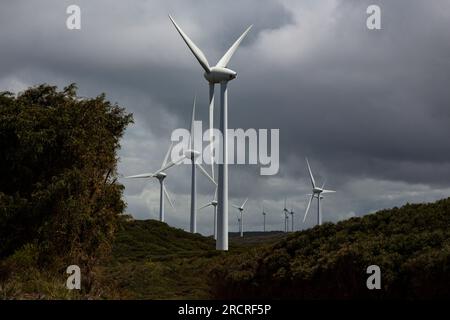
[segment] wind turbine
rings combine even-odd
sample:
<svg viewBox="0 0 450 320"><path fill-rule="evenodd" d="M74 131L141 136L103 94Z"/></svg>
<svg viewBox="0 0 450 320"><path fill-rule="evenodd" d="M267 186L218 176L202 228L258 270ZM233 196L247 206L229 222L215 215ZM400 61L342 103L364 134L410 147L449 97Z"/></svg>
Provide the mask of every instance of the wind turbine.
<svg viewBox="0 0 450 320"><path fill-rule="evenodd" d="M192 166L191 189L191 205L190 228L190 233L196 233L196 166L200 169L202 173L208 177L216 186L217 184L214 180L200 164L196 163L196 159L201 153L195 150L194 149L194 138L195 134L194 129L196 98L194 97L190 127L190 135L188 148L180 158L175 161L172 160L168 162L169 155L173 146L173 142L168 151L161 167L156 173L150 173L126 177L129 178L142 178L155 177L159 179L161 184L161 189L165 194L172 206L173 205L163 184L163 181L166 176L166 173L162 172L175 165L177 165L186 158L190 159ZM160 198L160 221L164 221L164 202L161 195Z"/></svg>
<svg viewBox="0 0 450 320"><path fill-rule="evenodd" d="M321 205L321 201L323 198L323 194L331 193L335 193L337 191L324 189L325 183L325 181L322 186L323 187L317 187L316 184L315 180L313 175L307 158L306 159L306 160L310 177L312 185L312 192L313 192L310 196L310 198L306 209L304 218L303 222L305 222L311 203L313 199L313 198L317 198L317 224L320 225L322 224Z"/></svg>
<svg viewBox="0 0 450 320"><path fill-rule="evenodd" d="M285 200L284 205L283 212L285 215L284 221L285 225L285 232L288 232L288 219L289 219L288 217L289 211L286 206L286 197Z"/></svg>
<svg viewBox="0 0 450 320"><path fill-rule="evenodd" d="M240 223L240 236L243 237L243 213L246 202L247 204L248 198L246 198L246 199L241 206L231 205L235 208L238 209L240 214L240 218L238 218Z"/></svg>
<svg viewBox="0 0 450 320"><path fill-rule="evenodd" d="M194 149L194 140L195 134L194 129L195 113L196 101L196 97L194 97L192 112L189 143L189 148L184 154L185 157L191 160L192 167L191 184L191 202L190 225L190 233L196 233L196 229L197 223L196 224L197 210L197 203L196 180L196 167L198 167L204 175L208 177L215 185L217 185L214 180L200 164L196 162L196 158L200 155L200 152Z"/></svg>
<svg viewBox="0 0 450 320"><path fill-rule="evenodd" d="M217 204L218 206L217 197L217 185L216 187L214 197L212 201L199 208L199 210L201 210L207 207L212 206L213 206L214 210L214 238L216 241L217 237Z"/></svg>
<svg viewBox="0 0 450 320"><path fill-rule="evenodd" d="M166 188L164 184L164 180L168 175L163 171L169 168L184 159L183 157L176 162L172 162L168 163L168 158L173 146L173 141L165 156L162 164L160 169L154 173L147 173L129 176L124 178L155 178L159 180L160 186L160 204L159 217L159 221L164 222L165 218L164 197L165 196L173 209L174 207Z"/></svg>
<svg viewBox="0 0 450 320"><path fill-rule="evenodd" d="M294 232L294 217L295 211L294 213L293 209L292 207L290 212L291 218L291 231Z"/></svg>
<svg viewBox="0 0 450 320"><path fill-rule="evenodd" d="M227 135L228 121L228 104L227 87L228 81L235 79L238 74L234 71L227 68L228 63L236 50L252 26L248 27L240 37L233 44L218 62L215 66L211 67L205 55L176 23L173 18L169 15L170 19L180 35L202 67L205 70L204 77L209 83L209 111L210 133L210 140L212 143L213 130L214 94L215 84L220 82L221 88L220 131L222 135L222 162L218 166L219 171L218 182L218 208L217 235L216 250L228 250L228 139ZM213 154L211 151L211 162L213 166Z"/></svg>
<svg viewBox="0 0 450 320"><path fill-rule="evenodd" d="M264 210L264 205L262 209L263 221L263 232L266 232L266 212Z"/></svg>

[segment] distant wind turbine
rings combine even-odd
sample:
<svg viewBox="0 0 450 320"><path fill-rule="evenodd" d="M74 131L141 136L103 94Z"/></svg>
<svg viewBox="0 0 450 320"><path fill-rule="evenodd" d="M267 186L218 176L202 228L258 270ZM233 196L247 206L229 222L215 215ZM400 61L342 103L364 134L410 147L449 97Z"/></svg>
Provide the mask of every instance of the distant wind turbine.
<svg viewBox="0 0 450 320"><path fill-rule="evenodd" d="M214 210L214 238L216 241L217 237L217 204L218 206L217 197L217 185L216 187L214 197L212 201L206 204L199 208L199 210L201 210L207 207L212 206L213 206Z"/></svg>
<svg viewBox="0 0 450 320"><path fill-rule="evenodd" d="M285 228L285 232L288 232L288 222L289 216L288 218L289 210L288 211L286 203L286 199L285 197L283 212L285 216L284 218Z"/></svg>
<svg viewBox="0 0 450 320"><path fill-rule="evenodd" d="M194 129L195 115L196 99L194 96L191 121L190 128L189 149L185 153L185 157L191 160L192 167L191 184L191 202L190 225L190 233L196 233L197 225L197 199L196 176L196 167L198 167L204 175L210 179L215 185L217 185L213 178L209 175L202 165L196 162L196 158L200 155L200 151L194 150L194 140L195 134Z"/></svg>
<svg viewBox="0 0 450 320"><path fill-rule="evenodd" d="M159 221L164 222L165 218L164 195L169 202L169 203L173 209L174 207L170 197L164 184L164 180L168 175L163 171L180 162L185 158L182 157L174 162L168 162L169 155L171 151L173 146L173 141L165 156L162 164L160 169L153 173L147 173L129 176L124 178L155 178L159 180L160 186L160 204L159 217Z"/></svg>
<svg viewBox="0 0 450 320"><path fill-rule="evenodd" d="M228 139L227 135L228 121L228 105L227 86L228 82L236 78L237 72L227 68L228 63L238 47L249 31L251 27L247 28L244 32L234 43L217 63L216 66L211 67L205 55L178 25L173 18L169 15L170 19L180 35L202 67L205 71L204 76L209 84L209 111L210 133L210 140L212 141L213 132L214 92L214 87L216 83L220 83L221 87L220 131L222 134L222 163L218 164L219 173L218 174L218 206L217 235L216 250L228 250ZM211 160L213 160L213 155L211 151Z"/></svg>
<svg viewBox="0 0 450 320"><path fill-rule="evenodd" d="M323 198L323 194L331 193L335 193L337 191L332 190L328 190L324 189L325 183L325 181L322 186L323 187L317 187L316 184L315 180L313 175L307 158L306 159L306 160L310 177L312 185L312 192L313 192L310 196L310 198L306 209L304 218L303 222L305 222L311 203L313 199L313 198L317 198L317 224L320 225L322 224L321 205L321 201Z"/></svg>
<svg viewBox="0 0 450 320"><path fill-rule="evenodd" d="M264 210L264 205L262 209L263 221L263 232L266 232L266 212Z"/></svg>
<svg viewBox="0 0 450 320"><path fill-rule="evenodd" d="M204 175L208 177L216 186L217 184L214 180L201 165L202 164L197 163L196 158L200 155L199 151L194 150L194 139L195 135L194 128L195 116L196 98L194 97L190 127L190 133L188 151L187 149L184 153L178 160L169 162L159 170L159 172L163 171L175 165L179 164L183 160L187 158L190 159L192 165L191 188L191 203L190 226L190 233L196 233L196 218L197 214L196 201L197 194L196 193L196 167L198 167ZM168 157L169 152L166 156Z"/></svg>
<svg viewBox="0 0 450 320"><path fill-rule="evenodd" d="M240 225L240 236L243 237L243 213L246 202L247 204L248 198L246 198L246 199L241 206L233 205L232 206L237 209L239 210L240 218L239 217Z"/></svg>
<svg viewBox="0 0 450 320"><path fill-rule="evenodd" d="M295 211L294 213L293 209L292 207L290 212L291 218L291 231L294 232L294 217Z"/></svg>

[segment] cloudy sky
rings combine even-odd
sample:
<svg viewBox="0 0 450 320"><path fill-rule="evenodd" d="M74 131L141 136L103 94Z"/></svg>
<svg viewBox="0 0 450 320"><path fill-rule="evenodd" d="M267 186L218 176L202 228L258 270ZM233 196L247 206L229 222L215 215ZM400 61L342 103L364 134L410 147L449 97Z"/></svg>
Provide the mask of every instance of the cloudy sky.
<svg viewBox="0 0 450 320"><path fill-rule="evenodd" d="M259 166L239 165L229 166L230 202L239 203L249 196L246 221L250 230L262 229L261 206L265 206L268 213L268 229L281 230L284 225L282 211L285 197L296 213L296 229L314 225L314 214L309 215L306 224L301 223L310 187L304 157L308 156L319 184L326 179L327 187L339 191L323 200L323 221L336 221L411 202L433 201L450 195L450 3L446 0L413 0L391 1L378 0L270 1L255 0L237 1L157 1L17 0L0 3L0 90L20 91L29 86L46 82L62 87L73 82L78 83L80 95L90 97L105 91L108 98L134 114L135 124L129 127L121 145L119 171L122 176L157 170L170 144L170 134L174 129L188 126L192 97L198 95L197 118L206 121L208 114L208 88L202 70L168 19L167 14L171 14L214 64L248 25L253 24L253 28L232 59L229 67L238 72L238 78L229 83L229 128L280 128L280 172L274 176L259 176ZM167 209L166 218L169 224L185 229L189 228L190 169L186 164L168 171L167 187L175 201L176 210ZM159 187L156 180L124 181L128 212L138 219L157 218ZM66 25L66 8L73 3L81 7L81 30L67 30ZM368 30L366 9L371 3L381 6L381 30ZM212 199L214 189L208 180L199 175L199 205ZM198 230L206 235L212 232L212 210L201 210L198 219ZM236 213L230 209L230 231L237 230Z"/></svg>

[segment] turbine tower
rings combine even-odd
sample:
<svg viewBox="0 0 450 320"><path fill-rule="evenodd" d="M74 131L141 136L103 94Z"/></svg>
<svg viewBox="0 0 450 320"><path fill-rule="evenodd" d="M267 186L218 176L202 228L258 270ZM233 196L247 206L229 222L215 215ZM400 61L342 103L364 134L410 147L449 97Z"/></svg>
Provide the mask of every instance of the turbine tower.
<svg viewBox="0 0 450 320"><path fill-rule="evenodd" d="M216 83L220 83L221 87L221 93L220 100L221 104L220 115L221 120L220 125L220 130L223 139L221 156L222 162L218 166L219 171L218 182L218 206L217 235L216 250L228 250L228 148L228 139L227 135L228 121L228 104L227 87L228 81L235 79L238 74L234 71L227 68L228 63L241 42L249 31L251 26L247 28L244 32L233 44L215 66L211 67L205 55L175 22L173 18L169 15L170 19L180 35L202 67L205 71L204 76L209 84L209 111L210 133L210 141L212 141L213 130L214 94L214 87ZM211 160L213 160L213 152L211 152Z"/></svg>
<svg viewBox="0 0 450 320"><path fill-rule="evenodd" d="M236 215L238 223L238 232L240 235L241 231L240 216L238 212L236 212Z"/></svg>
<svg viewBox="0 0 450 320"><path fill-rule="evenodd" d="M207 207L212 206L213 206L214 210L214 229L213 233L214 235L214 239L217 240L217 204L218 206L217 197L217 185L216 187L214 197L212 201L199 208L199 210L201 210Z"/></svg>
<svg viewBox="0 0 450 320"><path fill-rule="evenodd" d="M246 199L241 206L231 205L235 208L239 210L240 218L238 218L240 223L240 236L243 237L243 213L246 202L247 204L248 198L246 198Z"/></svg>
<svg viewBox="0 0 450 320"><path fill-rule="evenodd" d="M164 181L167 176L167 174L163 171L180 162L185 158L183 157L175 162L167 162L171 151L173 146L173 141L165 156L162 164L160 169L153 173L147 173L129 176L124 178L154 178L158 179L160 186L160 204L159 217L159 221L163 222L165 221L165 217L164 196L165 196L169 202L169 203L173 209L174 207L166 188L164 184Z"/></svg>
<svg viewBox="0 0 450 320"><path fill-rule="evenodd" d="M312 185L312 193L310 196L310 198L306 209L304 218L303 222L305 222L311 203L313 199L313 198L317 198L317 224L320 225L322 224L321 205L321 201L323 198L323 194L331 193L335 193L337 191L332 190L328 190L324 189L325 183L325 181L322 186L323 187L317 187L316 184L315 180L313 175L307 158L306 159L306 160L310 177L310 178Z"/></svg>
<svg viewBox="0 0 450 320"><path fill-rule="evenodd" d="M293 209L292 207L290 212L291 218L291 232L294 232L294 217L295 211L294 213Z"/></svg>
<svg viewBox="0 0 450 320"><path fill-rule="evenodd" d="M263 232L266 232L266 212L264 210L264 205L262 209L263 221Z"/></svg>
<svg viewBox="0 0 450 320"><path fill-rule="evenodd" d="M283 212L285 216L284 218L285 228L285 232L288 232L288 221L289 217L288 219L289 210L287 209L286 202L286 197L285 200L284 205Z"/></svg>

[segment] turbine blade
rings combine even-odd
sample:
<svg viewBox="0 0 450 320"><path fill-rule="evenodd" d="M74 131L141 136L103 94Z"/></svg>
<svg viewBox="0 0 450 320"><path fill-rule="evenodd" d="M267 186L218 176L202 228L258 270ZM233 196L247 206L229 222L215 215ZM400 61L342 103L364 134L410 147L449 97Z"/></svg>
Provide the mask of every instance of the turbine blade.
<svg viewBox="0 0 450 320"><path fill-rule="evenodd" d="M185 155L184 155L175 161L171 161L166 164L167 165L163 167L158 170L158 171L153 174L157 175L156 174L166 170L170 168L175 165L177 165L183 161L186 157Z"/></svg>
<svg viewBox="0 0 450 320"><path fill-rule="evenodd" d="M309 200L305 213L304 220L303 218L303 223L305 222L310 206L313 199L314 195L312 195Z"/></svg>
<svg viewBox="0 0 450 320"><path fill-rule="evenodd" d="M244 208L244 207L248 200L248 199L247 197L241 207Z"/></svg>
<svg viewBox="0 0 450 320"><path fill-rule="evenodd" d="M145 174L141 174L129 176L124 177L125 179L134 178L149 178L154 176L154 174L152 173L143 173Z"/></svg>
<svg viewBox="0 0 450 320"><path fill-rule="evenodd" d="M209 203L204 205L201 207L197 209L200 210L201 210L212 205L213 204Z"/></svg>
<svg viewBox="0 0 450 320"><path fill-rule="evenodd" d="M165 156L162 164L161 167L162 169L165 165L166 166L168 159L168 158L173 147L173 141L172 141L170 146Z"/></svg>
<svg viewBox="0 0 450 320"><path fill-rule="evenodd" d="M202 165L198 164L196 164L203 174L211 180L209 181L212 181L216 186L217 184L214 180L208 173L204 168Z"/></svg>
<svg viewBox="0 0 450 320"><path fill-rule="evenodd" d="M214 196L214 200L218 200L217 199L218 186L216 183L216 186Z"/></svg>
<svg viewBox="0 0 450 320"><path fill-rule="evenodd" d="M183 31L177 24L171 16L170 14L169 16L170 20L171 20L178 32L181 36L187 45L198 61L205 71L208 73L210 72L210 67L207 59L203 52L195 44Z"/></svg>
<svg viewBox="0 0 450 320"><path fill-rule="evenodd" d="M234 43L228 50L224 55L219 61L216 66L226 68L231 58L243 39L245 38L245 37L252 27L252 25L248 27L244 32Z"/></svg>
<svg viewBox="0 0 450 320"><path fill-rule="evenodd" d="M324 190L323 189L322 194L330 193L334 193L337 191L331 190Z"/></svg>
<svg viewBox="0 0 450 320"><path fill-rule="evenodd" d="M192 110L192 114L190 128L189 146L189 149L193 150L194 136L194 126L195 116L196 98L196 94L194 97Z"/></svg>
<svg viewBox="0 0 450 320"><path fill-rule="evenodd" d="M307 163L308 168L311 181L313 188L317 187L316 186L314 178L310 167L309 162L307 158L305 158Z"/></svg>
<svg viewBox="0 0 450 320"><path fill-rule="evenodd" d="M325 179L322 185L321 189L324 189L324 187L326 183L326 179Z"/></svg>
<svg viewBox="0 0 450 320"><path fill-rule="evenodd" d="M175 209L173 203L165 186L164 184L163 189L163 191L166 198L170 204L173 209Z"/></svg>
<svg viewBox="0 0 450 320"><path fill-rule="evenodd" d="M236 205L232 204L232 208L233 207L237 209L240 209L240 207Z"/></svg>

